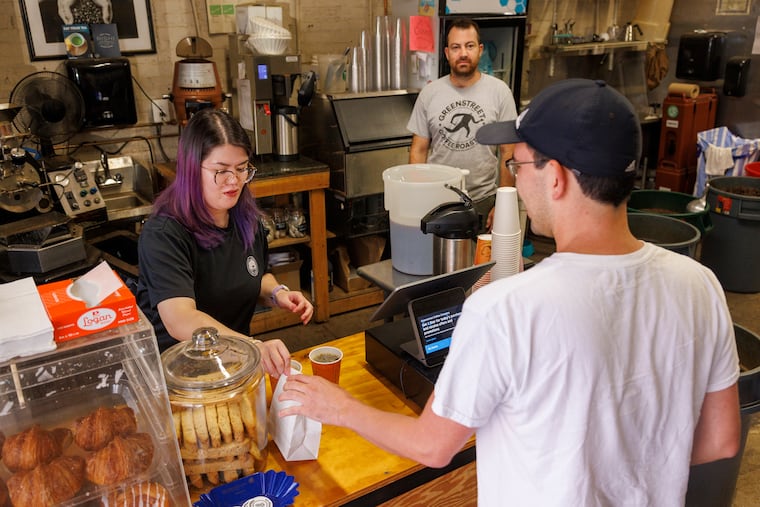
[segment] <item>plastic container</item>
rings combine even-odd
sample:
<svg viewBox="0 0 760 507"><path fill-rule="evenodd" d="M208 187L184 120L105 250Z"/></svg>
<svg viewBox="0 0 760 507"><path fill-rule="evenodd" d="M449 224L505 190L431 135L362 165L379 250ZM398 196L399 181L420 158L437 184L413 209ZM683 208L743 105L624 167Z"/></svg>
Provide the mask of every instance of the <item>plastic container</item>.
<svg viewBox="0 0 760 507"><path fill-rule="evenodd" d="M695 226L680 220L661 215L645 213L628 213L628 223L632 233L636 238L691 257L695 257L697 245L701 237L701 233Z"/></svg>
<svg viewBox="0 0 760 507"><path fill-rule="evenodd" d="M69 432L55 465L39 465L44 475L30 484L21 478L25 494L43 496L45 491L54 491L58 500L55 505L70 507L100 506L109 507L131 505L125 498L139 499L145 493L155 495L157 505L191 505L183 473L180 453L171 423L171 412L164 379L161 373L156 337L150 324L141 313L139 321L66 342L52 352L0 362L0 404L3 408L0 423L7 447L12 444L14 436L35 426L55 434ZM12 475L7 458L0 466L0 479L5 484ZM81 480L82 470L70 465L83 458L93 465ZM46 505L41 498L31 498L25 504ZM132 419L133 424L116 425L116 412L121 423ZM112 460L118 453L119 464ZM80 480L70 480L78 475Z"/></svg>
<svg viewBox="0 0 760 507"><path fill-rule="evenodd" d="M703 235L713 227L708 210L697 212L691 212L687 211L687 205L696 198L693 195L665 190L633 190L628 205L628 212L638 212L662 215L686 221L698 228Z"/></svg>
<svg viewBox="0 0 760 507"><path fill-rule="evenodd" d="M317 87L319 91L326 93L338 93L346 91L347 83L345 74L346 66L346 59L344 55L340 54L318 54L314 56L317 60L318 71L317 74Z"/></svg>
<svg viewBox="0 0 760 507"><path fill-rule="evenodd" d="M757 260L760 249L760 178L724 176L711 179L707 192L707 206L714 226L710 234L706 235L702 245L701 262L714 271L725 290L742 293L753 293L760 292L760 264Z"/></svg>
<svg viewBox="0 0 760 507"><path fill-rule="evenodd" d="M742 426L740 450L734 457L691 467L685 503L686 507L731 507L748 434L752 421L752 415L760 410L760 336L739 325L734 324L735 337L741 368L738 384Z"/></svg>
<svg viewBox="0 0 760 507"><path fill-rule="evenodd" d="M436 164L405 164L388 168L383 173L385 209L389 211L391 252L392 265L395 269L404 273L416 275L433 275L433 235L422 233L421 220L427 213L440 204L459 200L459 196L453 191L445 187L446 184L464 190L466 171L448 166Z"/></svg>
<svg viewBox="0 0 760 507"><path fill-rule="evenodd" d="M252 341L219 335L215 328L202 328L195 331L191 340L177 344L164 351L161 358L168 388L173 420L188 483L199 489L207 489L222 482L226 483L264 469L267 456L266 389L259 351Z"/></svg>
<svg viewBox="0 0 760 507"><path fill-rule="evenodd" d="M760 177L760 162L752 162L746 164L744 170L745 168L745 175L751 177Z"/></svg>

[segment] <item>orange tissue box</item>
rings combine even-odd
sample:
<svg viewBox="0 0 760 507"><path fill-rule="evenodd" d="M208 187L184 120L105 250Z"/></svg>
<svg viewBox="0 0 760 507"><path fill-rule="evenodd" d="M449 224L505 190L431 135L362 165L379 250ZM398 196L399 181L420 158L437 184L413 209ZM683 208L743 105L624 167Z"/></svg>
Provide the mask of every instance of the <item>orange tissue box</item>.
<svg viewBox="0 0 760 507"><path fill-rule="evenodd" d="M54 338L56 342L62 342L77 338L125 324L137 321L139 317L135 297L119 278L120 286L101 301L92 307L88 307L85 301L72 295L70 288L75 280L70 279L38 286L38 290L54 329Z"/></svg>

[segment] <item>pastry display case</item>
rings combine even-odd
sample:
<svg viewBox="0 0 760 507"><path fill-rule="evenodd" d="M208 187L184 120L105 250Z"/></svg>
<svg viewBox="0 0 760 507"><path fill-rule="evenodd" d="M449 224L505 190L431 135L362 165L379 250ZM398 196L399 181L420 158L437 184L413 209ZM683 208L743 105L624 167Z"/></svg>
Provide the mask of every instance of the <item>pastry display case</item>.
<svg viewBox="0 0 760 507"><path fill-rule="evenodd" d="M0 506L122 507L139 505L164 506L180 506L191 505L172 419L168 396L153 328L141 313L139 321L61 344L55 351L0 363L0 426L2 446L2 462L0 466Z"/></svg>

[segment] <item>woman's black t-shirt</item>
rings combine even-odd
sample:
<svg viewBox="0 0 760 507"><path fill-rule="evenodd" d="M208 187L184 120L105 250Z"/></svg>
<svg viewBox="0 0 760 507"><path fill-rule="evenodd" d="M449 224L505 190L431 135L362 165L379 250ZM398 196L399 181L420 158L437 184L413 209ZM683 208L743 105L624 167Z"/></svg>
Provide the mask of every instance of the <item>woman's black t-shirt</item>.
<svg viewBox="0 0 760 507"><path fill-rule="evenodd" d="M169 335L158 314L157 306L161 301L175 297L188 297L195 300L197 309L206 313L232 329L243 334L249 334L250 322L260 293L262 276L267 272L268 248L266 237L260 223L251 249L246 249L233 227L225 229L224 241L218 246L210 250L205 250L198 245L193 235L172 217L158 216L149 219L144 226L139 237L138 252L139 276L137 295L138 304L155 329L161 351L178 342Z"/></svg>

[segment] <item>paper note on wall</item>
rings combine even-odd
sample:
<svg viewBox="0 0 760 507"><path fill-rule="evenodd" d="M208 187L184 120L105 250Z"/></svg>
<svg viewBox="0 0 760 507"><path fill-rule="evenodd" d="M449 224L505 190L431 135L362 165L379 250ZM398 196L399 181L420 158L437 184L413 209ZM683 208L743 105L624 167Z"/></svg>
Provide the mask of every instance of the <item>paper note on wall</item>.
<svg viewBox="0 0 760 507"><path fill-rule="evenodd" d="M410 34L409 38L411 51L421 51L433 53L435 49L431 18L426 16L410 16Z"/></svg>
<svg viewBox="0 0 760 507"><path fill-rule="evenodd" d="M238 101L239 121L244 129L254 130L253 114L252 107L252 101L251 84L248 79L240 79L237 81L238 97Z"/></svg>
<svg viewBox="0 0 760 507"><path fill-rule="evenodd" d="M236 20L236 8L237 0L206 0L207 8L209 31L210 34L221 33L234 33L237 31Z"/></svg>

